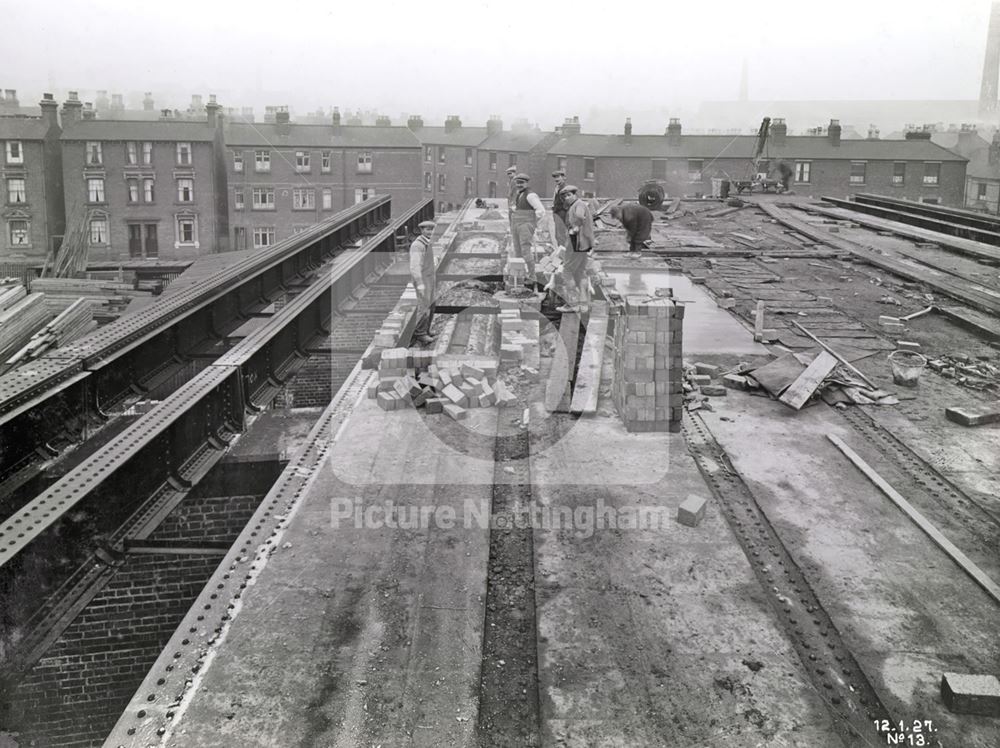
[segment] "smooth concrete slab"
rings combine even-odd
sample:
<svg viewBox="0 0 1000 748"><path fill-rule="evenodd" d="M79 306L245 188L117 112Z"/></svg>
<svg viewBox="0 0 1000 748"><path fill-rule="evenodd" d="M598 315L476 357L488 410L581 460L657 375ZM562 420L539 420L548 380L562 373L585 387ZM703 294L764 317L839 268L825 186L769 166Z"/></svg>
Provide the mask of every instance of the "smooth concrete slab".
<svg viewBox="0 0 1000 748"><path fill-rule="evenodd" d="M400 412L370 411L370 400L360 400L344 425L317 481L310 487L256 584L246 590L240 610L168 744L176 746L421 746L474 746L488 554L488 525L467 516L469 506L489 512L493 461L457 462ZM397 471L390 481L374 465ZM464 428L449 420L442 428Z"/></svg>
<svg viewBox="0 0 1000 748"><path fill-rule="evenodd" d="M726 311L718 307L715 301L701 288L695 285L684 275L663 270L658 271L644 268L632 270L608 269L608 275L616 280L616 289L621 295L636 294L654 295L657 288L673 288L673 297L686 303L684 322L683 350L685 357L701 354L708 355L734 355L739 356L768 355L765 347L753 341L752 333Z"/></svg>
<svg viewBox="0 0 1000 748"><path fill-rule="evenodd" d="M705 421L750 487L799 566L805 570L817 595L891 713L906 719L933 720L941 744L985 748L1000 743L1000 727L995 720L955 717L944 706L937 691L941 673L951 667L967 672L995 672L1000 666L1000 639L996 636L998 615L996 603L938 548L826 439L827 433L839 436L880 472L892 470L834 409L821 404L796 413L773 401L744 395L728 398L725 409L704 414Z"/></svg>
<svg viewBox="0 0 1000 748"><path fill-rule="evenodd" d="M534 535L542 741L543 746L839 745L827 712L780 627L750 567L688 451L682 434L628 434L614 415L605 390L596 417L563 424L570 434L531 454L531 472L535 501L548 512L549 525L536 528ZM677 507L692 493L709 499L705 518L696 529L676 522ZM629 515L648 518L631 523ZM595 519L604 512L603 526Z"/></svg>

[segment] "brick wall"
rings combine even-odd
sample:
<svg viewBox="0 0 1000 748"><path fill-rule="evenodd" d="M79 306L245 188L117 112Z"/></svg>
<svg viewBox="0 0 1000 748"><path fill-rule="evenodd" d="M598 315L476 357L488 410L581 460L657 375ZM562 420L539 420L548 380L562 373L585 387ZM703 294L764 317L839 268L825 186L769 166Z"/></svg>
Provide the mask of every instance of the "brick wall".
<svg viewBox="0 0 1000 748"><path fill-rule="evenodd" d="M20 744L55 748L100 745L220 560L218 556L131 555L105 587L22 680L0 699L0 728L19 734ZM228 497L188 497L152 535L152 539L187 541L232 541L247 522L261 499L261 495Z"/></svg>
<svg viewBox="0 0 1000 748"><path fill-rule="evenodd" d="M36 260L44 258L48 252L49 238L48 214L47 185L45 166L46 158L43 140L22 140L23 164L6 165L5 154L0 152L0 203L4 208L0 228L4 232L0 238L0 258L4 261L16 261L26 259ZM29 245L13 247L10 243L9 220L29 220ZM26 204L8 205L7 178L24 178ZM0 139L0 150L5 146Z"/></svg>

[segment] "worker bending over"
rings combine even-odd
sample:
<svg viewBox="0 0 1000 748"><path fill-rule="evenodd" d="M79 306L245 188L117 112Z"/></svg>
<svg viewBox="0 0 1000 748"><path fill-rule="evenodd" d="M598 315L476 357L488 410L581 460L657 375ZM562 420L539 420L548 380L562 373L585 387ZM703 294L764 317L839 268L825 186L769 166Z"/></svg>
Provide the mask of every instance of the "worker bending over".
<svg viewBox="0 0 1000 748"><path fill-rule="evenodd" d="M427 220L419 224L420 235L412 242L409 252L411 278L417 293L417 318L414 330L414 339L425 346L435 341L435 337L429 333L433 314L433 302L435 290L435 266L431 239L435 226L435 222Z"/></svg>
<svg viewBox="0 0 1000 748"><path fill-rule="evenodd" d="M640 204L629 203L624 205L616 205L610 209L610 215L621 222L626 231L629 242L629 257L641 257L641 249L652 246L651 231L653 220L653 215L649 209Z"/></svg>
<svg viewBox="0 0 1000 748"><path fill-rule="evenodd" d="M530 178L527 174L518 173L514 179L516 189L513 204L513 216L512 220L513 238L511 257L519 257L525 260L527 268L527 285L533 289L535 282L535 260L532 245L534 234L540 223L546 219L547 212L539 197L528 185Z"/></svg>
<svg viewBox="0 0 1000 748"><path fill-rule="evenodd" d="M567 209L567 231L570 245L566 249L564 263L564 284L566 289L567 303L557 309L561 312L585 312L589 309L590 287L587 271L591 252L594 246L594 228L593 217L588 202L578 198L578 188L568 184L561 190Z"/></svg>

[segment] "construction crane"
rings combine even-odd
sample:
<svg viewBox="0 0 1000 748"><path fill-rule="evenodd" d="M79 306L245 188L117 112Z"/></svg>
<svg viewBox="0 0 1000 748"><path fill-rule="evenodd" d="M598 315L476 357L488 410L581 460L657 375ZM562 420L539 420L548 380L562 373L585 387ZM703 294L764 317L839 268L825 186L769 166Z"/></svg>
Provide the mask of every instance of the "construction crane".
<svg viewBox="0 0 1000 748"><path fill-rule="evenodd" d="M766 174L761 174L759 170L769 134L771 121L770 117L764 117L759 128L745 178L741 180L735 180L733 185L738 193L746 192L752 193L755 186L766 192L778 188L781 183L777 180L767 179Z"/></svg>

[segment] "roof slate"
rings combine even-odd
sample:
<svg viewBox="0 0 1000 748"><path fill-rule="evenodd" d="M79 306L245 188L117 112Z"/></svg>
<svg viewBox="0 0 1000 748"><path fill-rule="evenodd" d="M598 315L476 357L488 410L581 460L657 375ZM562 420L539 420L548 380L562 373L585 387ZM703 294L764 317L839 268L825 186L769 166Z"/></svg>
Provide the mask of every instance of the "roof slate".
<svg viewBox="0 0 1000 748"><path fill-rule="evenodd" d="M48 128L43 120L39 118L0 116L0 140L42 140L46 135Z"/></svg>
<svg viewBox="0 0 1000 748"><path fill-rule="evenodd" d="M67 141L93 140L108 141L161 141L210 142L214 139L215 131L208 126L207 122L166 120L151 121L93 120L77 120L63 131L62 140Z"/></svg>
<svg viewBox="0 0 1000 748"><path fill-rule="evenodd" d="M449 132L442 126L423 126L413 132L421 144L470 147L479 145L490 136L487 127L460 127Z"/></svg>
<svg viewBox="0 0 1000 748"><path fill-rule="evenodd" d="M486 150L527 152L536 146L550 134L539 130L531 130L527 131L503 131L490 136L479 145L480 148Z"/></svg>
<svg viewBox="0 0 1000 748"><path fill-rule="evenodd" d="M561 138L547 151L554 155L601 157L678 158L750 158L756 141L756 136L700 135L683 135L680 146L670 146L666 135L633 135L629 144L622 135L579 134ZM911 160L964 161L962 157L928 140L841 140L840 146L834 146L826 136L787 136L785 145L779 148L769 139L764 156L771 158L874 160Z"/></svg>
<svg viewBox="0 0 1000 748"><path fill-rule="evenodd" d="M361 147L405 148L420 148L420 143L407 127L361 126L342 126L290 123L283 133L275 123L232 123L225 126L225 137L227 146L292 146L338 148Z"/></svg>

